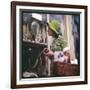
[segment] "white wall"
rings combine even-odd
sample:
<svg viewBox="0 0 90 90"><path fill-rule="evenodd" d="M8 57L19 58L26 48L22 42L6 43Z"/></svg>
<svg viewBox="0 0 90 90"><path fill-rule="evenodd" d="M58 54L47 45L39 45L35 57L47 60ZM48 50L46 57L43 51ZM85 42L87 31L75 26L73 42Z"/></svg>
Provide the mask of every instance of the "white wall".
<svg viewBox="0 0 90 90"><path fill-rule="evenodd" d="M12 0L0 0L0 90L9 90L10 88L10 16L11 18L10 13L10 1ZM79 89L84 90L90 90L89 87L90 89L90 77L89 80L89 84L87 85L82 85L66 86L54 87L38 88L34 88L31 90L51 90L49 89L56 90L54 89L59 90L81 90ZM88 5L88 9L90 9L90 0L30 0L34 2L36 1L39 2L44 2L51 3L49 2L54 3L58 3L63 4L61 3L68 4L77 4L84 5ZM89 30L88 33L89 35L90 33L90 27L89 25L88 30ZM88 17L88 23L90 23L90 17ZM90 70L87 71L89 71L88 73L89 75L87 76L90 76ZM88 10L89 15L88 16L90 15L90 10ZM89 45L87 46L90 46L90 41L88 43ZM88 50L90 50L90 47L88 47ZM90 68L90 65L88 65L88 68ZM90 59L90 54L88 58ZM87 62L90 63L90 60ZM90 38L90 34L89 36L88 38ZM22 0L20 0L22 1L24 1ZM24 0L25 2L26 0ZM26 1L29 1L29 0L28 0ZM89 51L88 53L90 53ZM25 90L24 88L23 90Z"/></svg>

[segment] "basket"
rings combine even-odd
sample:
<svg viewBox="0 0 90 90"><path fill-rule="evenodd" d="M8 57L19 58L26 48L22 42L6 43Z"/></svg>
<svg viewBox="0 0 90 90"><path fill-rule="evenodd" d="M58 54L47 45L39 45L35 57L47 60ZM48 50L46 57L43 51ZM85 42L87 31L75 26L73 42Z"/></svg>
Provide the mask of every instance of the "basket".
<svg viewBox="0 0 90 90"><path fill-rule="evenodd" d="M54 61L53 68L53 72L54 76L79 76L80 74L80 65L67 63L55 62Z"/></svg>

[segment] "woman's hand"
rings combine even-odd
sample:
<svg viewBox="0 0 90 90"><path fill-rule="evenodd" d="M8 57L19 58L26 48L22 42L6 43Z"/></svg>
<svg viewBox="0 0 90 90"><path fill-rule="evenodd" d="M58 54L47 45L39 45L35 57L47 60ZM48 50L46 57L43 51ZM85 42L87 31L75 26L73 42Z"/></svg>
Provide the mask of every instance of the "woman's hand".
<svg viewBox="0 0 90 90"><path fill-rule="evenodd" d="M49 58L54 56L54 52L51 50L47 48L44 48L43 52L44 54L45 55L49 57Z"/></svg>

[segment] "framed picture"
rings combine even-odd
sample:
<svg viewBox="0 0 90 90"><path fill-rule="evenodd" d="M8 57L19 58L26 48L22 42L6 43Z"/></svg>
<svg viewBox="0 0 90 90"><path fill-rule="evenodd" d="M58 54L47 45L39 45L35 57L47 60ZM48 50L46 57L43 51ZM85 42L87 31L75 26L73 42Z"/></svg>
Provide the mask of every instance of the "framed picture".
<svg viewBox="0 0 90 90"><path fill-rule="evenodd" d="M44 3L23 2L21 2L13 1L12 3L11 1L11 88L23 88L38 87L53 86L72 85L83 84L87 84L87 6L79 5L56 4Z"/></svg>

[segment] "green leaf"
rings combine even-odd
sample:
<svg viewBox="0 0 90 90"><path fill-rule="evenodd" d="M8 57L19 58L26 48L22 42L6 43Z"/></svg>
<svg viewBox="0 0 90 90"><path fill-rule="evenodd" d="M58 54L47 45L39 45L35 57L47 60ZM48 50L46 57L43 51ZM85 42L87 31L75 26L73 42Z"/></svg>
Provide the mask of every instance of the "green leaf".
<svg viewBox="0 0 90 90"><path fill-rule="evenodd" d="M67 41L65 41L62 37L58 37L60 38L55 39L52 44L51 46L51 50L55 51L59 51L66 47L67 45Z"/></svg>

